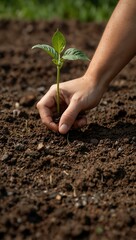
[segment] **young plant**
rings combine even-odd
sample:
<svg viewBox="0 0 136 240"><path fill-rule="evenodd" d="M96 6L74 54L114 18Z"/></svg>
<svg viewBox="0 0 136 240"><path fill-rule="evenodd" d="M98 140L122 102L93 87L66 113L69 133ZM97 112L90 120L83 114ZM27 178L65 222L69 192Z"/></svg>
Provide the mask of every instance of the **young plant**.
<svg viewBox="0 0 136 240"><path fill-rule="evenodd" d="M66 40L63 34L58 30L54 33L54 34L52 38L52 46L45 44L38 44L33 46L32 49L37 48L43 49L46 52L52 57L52 62L56 65L57 71L56 81L57 85L57 94L56 99L57 105L57 109L58 117L60 114L60 94L59 90L60 76L60 71L63 65L65 60L89 60L89 59L86 54L79 50L75 48L70 48L65 51L64 50L66 46Z"/></svg>

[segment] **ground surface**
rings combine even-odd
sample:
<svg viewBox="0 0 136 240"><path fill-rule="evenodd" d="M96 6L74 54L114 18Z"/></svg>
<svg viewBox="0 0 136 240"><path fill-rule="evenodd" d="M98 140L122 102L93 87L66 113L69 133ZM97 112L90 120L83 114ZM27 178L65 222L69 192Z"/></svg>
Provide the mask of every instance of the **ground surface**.
<svg viewBox="0 0 136 240"><path fill-rule="evenodd" d="M136 59L133 59L111 84L98 107L88 112L88 126L78 131L70 131L69 138L48 131L41 123L35 104L43 95L54 81L56 72L49 57L43 51L31 50L31 46L38 43L50 43L53 32L58 28L65 34L69 47L77 47L92 56L94 52L104 28L101 24L80 23L72 21L62 22L57 21L34 23L0 21L0 28L0 134L0 234L0 239L15 240L27 239L54 240L134 240L136 235L136 137ZM62 71L62 82L83 75L88 63L79 62L67 62Z"/></svg>

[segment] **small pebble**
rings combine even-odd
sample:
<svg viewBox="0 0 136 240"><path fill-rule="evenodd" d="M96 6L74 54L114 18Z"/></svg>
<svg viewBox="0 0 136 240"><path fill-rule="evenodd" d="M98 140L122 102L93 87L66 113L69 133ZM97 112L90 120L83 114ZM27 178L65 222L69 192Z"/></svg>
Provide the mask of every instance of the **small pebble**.
<svg viewBox="0 0 136 240"><path fill-rule="evenodd" d="M40 142L37 147L37 150L40 150L44 148L44 146L43 142Z"/></svg>
<svg viewBox="0 0 136 240"><path fill-rule="evenodd" d="M78 208L82 207L82 204L80 202L76 202L75 205L76 208Z"/></svg>
<svg viewBox="0 0 136 240"><path fill-rule="evenodd" d="M36 98L34 94L27 94L21 98L20 101L20 105L28 107L33 106L36 100Z"/></svg>
<svg viewBox="0 0 136 240"><path fill-rule="evenodd" d="M86 199L82 200L82 205L85 206L87 205L87 201L85 200Z"/></svg>
<svg viewBox="0 0 136 240"><path fill-rule="evenodd" d="M82 205L85 206L87 205L87 196L86 195L82 195L81 197Z"/></svg>
<svg viewBox="0 0 136 240"><path fill-rule="evenodd" d="M62 199L61 195L57 194L56 199L56 200L60 201Z"/></svg>
<svg viewBox="0 0 136 240"><path fill-rule="evenodd" d="M17 223L20 223L18 224L22 223L22 219L20 217L18 218L17 219Z"/></svg>
<svg viewBox="0 0 136 240"><path fill-rule="evenodd" d="M106 100L105 99L102 103L104 104L102 105L107 105L108 104Z"/></svg>
<svg viewBox="0 0 136 240"><path fill-rule="evenodd" d="M50 145L46 145L46 147L45 147L47 151L51 149L51 146Z"/></svg>
<svg viewBox="0 0 136 240"><path fill-rule="evenodd" d="M40 87L36 89L38 90L36 91L43 92L45 91L45 87Z"/></svg>
<svg viewBox="0 0 136 240"><path fill-rule="evenodd" d="M42 192L46 194L48 191L49 190L45 190Z"/></svg>
<svg viewBox="0 0 136 240"><path fill-rule="evenodd" d="M3 161L7 161L9 158L9 154L5 153L2 157L1 161L2 160Z"/></svg>
<svg viewBox="0 0 136 240"><path fill-rule="evenodd" d="M20 105L19 106L19 102L16 102L15 104L15 108L18 109L19 109Z"/></svg>
<svg viewBox="0 0 136 240"><path fill-rule="evenodd" d="M11 192L10 190L7 194L9 195L7 196L12 196L13 194L12 190Z"/></svg>
<svg viewBox="0 0 136 240"><path fill-rule="evenodd" d="M120 143L118 141L115 141L115 146L116 146Z"/></svg>
<svg viewBox="0 0 136 240"><path fill-rule="evenodd" d="M118 149L118 152L122 152L122 148L120 146Z"/></svg>
<svg viewBox="0 0 136 240"><path fill-rule="evenodd" d="M19 143L18 142L15 146L15 150L21 151L25 149L23 148L25 148L23 144Z"/></svg>

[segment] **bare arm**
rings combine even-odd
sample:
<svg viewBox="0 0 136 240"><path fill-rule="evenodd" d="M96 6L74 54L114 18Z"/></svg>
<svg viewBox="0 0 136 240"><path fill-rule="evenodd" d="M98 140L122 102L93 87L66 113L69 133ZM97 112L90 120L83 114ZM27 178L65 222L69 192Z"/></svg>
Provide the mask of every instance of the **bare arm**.
<svg viewBox="0 0 136 240"><path fill-rule="evenodd" d="M106 27L103 35L96 51L88 69L85 76L92 76L99 81L103 81L104 84L108 84L120 71L134 56L136 53L136 0L120 0L113 13Z"/></svg>

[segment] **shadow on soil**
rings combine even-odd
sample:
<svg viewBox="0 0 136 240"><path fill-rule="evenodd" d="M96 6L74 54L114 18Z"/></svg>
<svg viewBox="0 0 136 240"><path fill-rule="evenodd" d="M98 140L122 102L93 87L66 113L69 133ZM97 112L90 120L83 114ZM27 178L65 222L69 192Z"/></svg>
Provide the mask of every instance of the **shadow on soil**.
<svg viewBox="0 0 136 240"><path fill-rule="evenodd" d="M84 141L82 142L90 143L92 139L102 140L103 139L110 139L111 141L115 141L120 139L122 138L126 138L131 139L136 136L136 124L119 122L112 128L110 128L102 126L97 124L91 123L84 132L79 131L78 135L77 132L73 131L70 132L70 140L71 142L75 140Z"/></svg>

